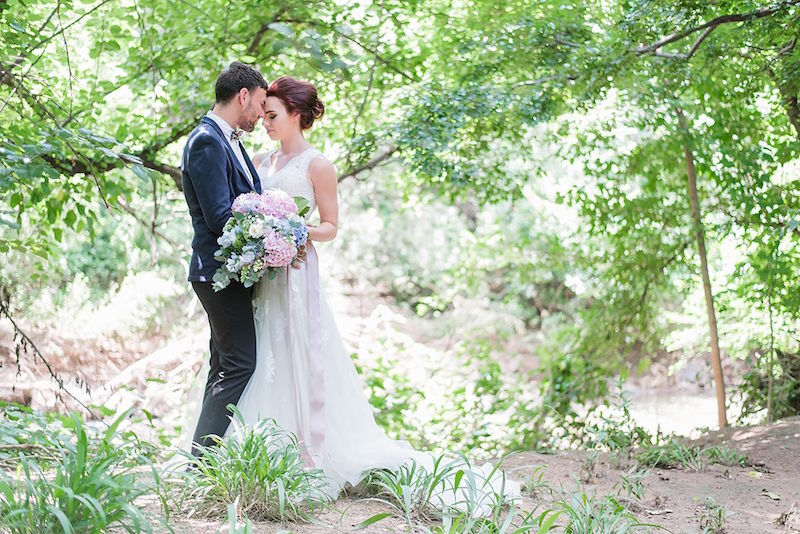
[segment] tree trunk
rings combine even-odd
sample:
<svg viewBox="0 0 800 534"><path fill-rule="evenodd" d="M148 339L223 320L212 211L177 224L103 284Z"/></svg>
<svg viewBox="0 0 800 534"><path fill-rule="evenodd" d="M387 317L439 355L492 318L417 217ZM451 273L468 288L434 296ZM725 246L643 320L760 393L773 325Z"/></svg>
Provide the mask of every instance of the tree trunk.
<svg viewBox="0 0 800 534"><path fill-rule="evenodd" d="M677 108L676 110L680 125L684 135L683 147L687 170L689 195L692 219L695 229L697 245L700 261L709 326L711 355L711 360L714 378L717 402L719 427L724 428L728 425L726 411L724 384L713 296L711 288L704 237L704 231L701 219L697 189L697 178L691 149L689 144L688 125L681 109Z"/></svg>

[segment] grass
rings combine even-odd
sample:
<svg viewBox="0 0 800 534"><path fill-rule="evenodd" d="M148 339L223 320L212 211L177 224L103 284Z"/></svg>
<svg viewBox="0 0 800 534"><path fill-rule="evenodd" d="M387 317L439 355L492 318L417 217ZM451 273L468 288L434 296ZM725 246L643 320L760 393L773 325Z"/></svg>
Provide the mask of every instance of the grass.
<svg viewBox="0 0 800 534"><path fill-rule="evenodd" d="M429 471L415 462L402 465L395 471L383 469L370 471L362 484L367 492L389 505L405 518L410 527L416 522L428 522L439 518L447 528L474 528L479 524L498 522L504 510L510 506L505 476L500 470L501 460L486 475L473 469L466 458L451 458L440 456L434 459Z"/></svg>
<svg viewBox="0 0 800 534"><path fill-rule="evenodd" d="M240 413L232 406L234 413L234 431L226 438L216 438L217 445L204 448L200 458L193 458L186 452L187 462L193 461L195 466L180 474L171 481L174 489L173 496L177 509L188 514L208 517L223 516L231 503L236 505L238 514L254 520L293 521L313 521L315 513L323 509L328 500L324 492L326 480L321 469L305 469L296 437L280 429L273 420L263 420L252 426L246 426Z"/></svg>
<svg viewBox="0 0 800 534"><path fill-rule="evenodd" d="M704 504L699 510L700 514L699 521L703 533L716 534L721 534L725 532L725 524L729 513L725 507L717 503L709 496Z"/></svg>
<svg viewBox="0 0 800 534"><path fill-rule="evenodd" d="M417 526L421 530L429 534L544 534L555 529L555 522L562 513L551 509L546 510L538 515L535 510L527 513L512 507L504 518L475 518L463 513L453 517L445 517L441 525L437 525L430 529Z"/></svg>
<svg viewBox="0 0 800 534"><path fill-rule="evenodd" d="M160 479L146 448L132 432L118 432L119 425L129 416L130 411L126 411L115 419L104 433L97 435L88 429L76 413L64 424L69 433L48 438L50 447L40 443L41 447L51 452L48 460L40 465L40 457L30 457L19 451L15 477L0 471L0 529L9 532L62 532L99 533L112 529L130 532L151 531L154 520L136 505L135 501L141 497L154 494L161 500L168 517L169 510L162 491ZM148 472L152 475L152 480L145 480L144 474Z"/></svg>
<svg viewBox="0 0 800 534"><path fill-rule="evenodd" d="M59 460L58 450L59 444L73 439L69 428L72 424L70 416L51 414L41 414L34 412L31 408L11 403L0 402L0 427L2 431L0 435L0 466L13 471L19 463L19 453L23 453L28 460L36 460L39 465L43 467Z"/></svg>
<svg viewBox="0 0 800 534"><path fill-rule="evenodd" d="M634 466L620 473L620 481L614 484L617 489L617 495L620 496L624 491L626 498L634 498L641 501L644 497L644 479L651 473L647 470L642 470L638 467Z"/></svg>
<svg viewBox="0 0 800 534"><path fill-rule="evenodd" d="M552 495L553 489L548 481L544 479L545 470L545 466L538 465L533 467L533 471L524 475L521 484L521 492L528 497L534 499L543 497L546 492Z"/></svg>
<svg viewBox="0 0 800 534"><path fill-rule="evenodd" d="M253 531L253 521L295 521L318 522L317 514L328 507L323 472L304 467L297 439L268 419L248 427L234 408L234 431L197 459L195 468L172 476L168 485L153 467L158 447L138 440L132 432L119 429L131 412L118 416L107 430L98 431L88 427L78 416L39 415L25 408L5 404L0 421L0 460L8 472L0 472L0 532L61 532L152 531L157 520L168 530L171 512L220 519L228 532L245 533ZM434 457L429 470L412 461L396 470L372 470L359 487L372 499L391 505L393 511L376 514L352 528L361 531L389 517L403 517L410 531L432 534L500 534L545 533L557 529L569 534L594 533L625 533L658 526L641 523L625 501L644 499L644 465L702 470L706 464L746 465L747 459L729 448L687 446L674 439L660 445L641 444L635 456L637 463L622 473L615 486L616 496L600 497L583 493L557 493L544 478L544 466L537 466L523 481L522 492L532 499L548 498L544 510L523 511L506 499L500 461L489 475L472 469L467 458ZM696 510L703 532L724 533L727 510L710 500ZM605 419L604 448L627 455L628 448L639 439L637 430L615 431ZM147 496L161 502L165 518L156 520L136 503ZM599 439L589 451L590 471L596 471Z"/></svg>
<svg viewBox="0 0 800 534"><path fill-rule="evenodd" d="M244 522L239 522L238 513L238 500L227 506L228 527L227 534L252 534L253 530L253 526L251 520L245 517Z"/></svg>
<svg viewBox="0 0 800 534"><path fill-rule="evenodd" d="M713 446L704 448L684 445L673 439L664 444L648 446L636 454L636 459L640 464L662 468L682 468L692 471L703 471L708 464L719 464L729 466L736 465L745 466L748 462L747 458L728 448Z"/></svg>
<svg viewBox="0 0 800 534"><path fill-rule="evenodd" d="M564 529L565 534L623 534L636 531L641 528L661 528L654 525L641 523L627 509L624 505L611 496L599 497L581 492L568 499L562 499L557 505L565 515L568 522Z"/></svg>
<svg viewBox="0 0 800 534"><path fill-rule="evenodd" d="M415 462L401 465L396 471L385 469L371 470L360 484L368 494L374 495L380 500L387 503L406 519L410 525L415 521L430 521L438 515L436 495L440 493L446 487L448 479L456 482L457 470L455 464L448 460L443 455L434 460L430 472Z"/></svg>

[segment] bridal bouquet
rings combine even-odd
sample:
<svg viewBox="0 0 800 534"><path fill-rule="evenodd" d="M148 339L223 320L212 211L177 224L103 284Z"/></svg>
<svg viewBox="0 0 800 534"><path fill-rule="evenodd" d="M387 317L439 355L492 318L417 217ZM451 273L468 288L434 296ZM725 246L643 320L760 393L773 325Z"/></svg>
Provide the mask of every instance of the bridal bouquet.
<svg viewBox="0 0 800 534"><path fill-rule="evenodd" d="M232 279L239 281L246 287L253 286L265 273L270 280L275 278L280 268L288 266L296 259L299 246L305 245L308 237L308 230L303 217L309 209L309 202L301 197L290 198L284 191L269 189L260 194L252 192L240 195L233 201L232 216L225 224L222 235L216 240L221 247L215 254L215 258L222 263L213 277L214 289L218 291L226 287Z"/></svg>

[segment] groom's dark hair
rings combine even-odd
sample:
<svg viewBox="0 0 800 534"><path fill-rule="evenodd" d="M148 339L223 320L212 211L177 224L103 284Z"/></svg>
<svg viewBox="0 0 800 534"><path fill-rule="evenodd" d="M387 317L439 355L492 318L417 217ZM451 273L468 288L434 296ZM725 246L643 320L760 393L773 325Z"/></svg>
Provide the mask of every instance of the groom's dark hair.
<svg viewBox="0 0 800 534"><path fill-rule="evenodd" d="M227 103L243 88L253 91L260 87L266 90L268 86L266 81L257 69L240 62L233 62L224 70L219 75L215 84L215 97L217 103Z"/></svg>

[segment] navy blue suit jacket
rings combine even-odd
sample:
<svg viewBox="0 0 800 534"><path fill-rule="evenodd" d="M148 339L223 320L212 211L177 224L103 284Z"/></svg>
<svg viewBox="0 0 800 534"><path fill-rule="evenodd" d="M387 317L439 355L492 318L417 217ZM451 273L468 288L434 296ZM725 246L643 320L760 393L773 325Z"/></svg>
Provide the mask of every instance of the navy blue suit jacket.
<svg viewBox="0 0 800 534"><path fill-rule="evenodd" d="M241 194L253 191L261 193L261 184L257 173L250 159L242 147L244 157L254 181L254 188L250 185L244 170L219 126L211 118L203 117L200 124L190 135L185 146L182 159L182 186L191 217L194 234L192 245L193 250L189 272L188 281L211 282L214 274L220 263L214 259L214 253L220 248L216 239L222 235L224 225L232 215L231 208L234 199Z"/></svg>

